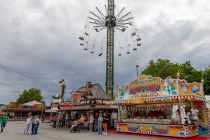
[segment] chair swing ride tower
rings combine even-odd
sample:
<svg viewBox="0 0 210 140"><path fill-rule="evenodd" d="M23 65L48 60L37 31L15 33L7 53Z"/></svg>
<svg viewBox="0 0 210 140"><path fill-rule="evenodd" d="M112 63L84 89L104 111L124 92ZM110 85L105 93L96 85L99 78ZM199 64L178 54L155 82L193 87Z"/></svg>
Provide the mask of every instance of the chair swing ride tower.
<svg viewBox="0 0 210 140"><path fill-rule="evenodd" d="M96 6L97 13L90 11L91 16L88 17L88 21L89 20L87 24L89 25L91 24L94 29L97 33L101 31L106 29L107 31L106 52L106 84L105 82L106 88L106 92L113 100L114 96L114 49L115 49L114 45L115 39L114 41L115 33L115 29L123 33L129 29L127 28L133 27L134 29L134 21L131 12L125 12L125 7L124 7L115 15L116 6L115 4L115 0L108 0L108 2L107 7L105 4L105 14L97 7ZM138 46L142 45L138 42L142 39L137 35L136 28L135 29L131 34L134 40L133 42L134 46L133 50L136 51ZM88 50L86 46L84 45L88 45L87 39L84 38L88 38L90 34L88 32L84 31L84 32L79 38L82 42L81 41L80 46L85 46L84 50ZM130 51L127 51L127 54L130 54ZM121 56L121 53L119 53L118 56ZM101 53L98 55L100 56L103 54ZM95 52L91 52L92 55ZM130 42L128 45L131 46ZM85 29L87 26L86 24Z"/></svg>

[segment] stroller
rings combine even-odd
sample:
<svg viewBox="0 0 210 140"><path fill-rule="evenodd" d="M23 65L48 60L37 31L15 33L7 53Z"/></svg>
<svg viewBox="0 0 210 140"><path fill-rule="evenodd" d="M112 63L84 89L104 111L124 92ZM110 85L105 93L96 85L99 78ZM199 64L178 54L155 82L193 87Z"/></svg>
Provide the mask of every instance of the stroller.
<svg viewBox="0 0 210 140"><path fill-rule="evenodd" d="M77 121L75 121L73 125L71 127L70 131L71 133L80 132L79 125Z"/></svg>

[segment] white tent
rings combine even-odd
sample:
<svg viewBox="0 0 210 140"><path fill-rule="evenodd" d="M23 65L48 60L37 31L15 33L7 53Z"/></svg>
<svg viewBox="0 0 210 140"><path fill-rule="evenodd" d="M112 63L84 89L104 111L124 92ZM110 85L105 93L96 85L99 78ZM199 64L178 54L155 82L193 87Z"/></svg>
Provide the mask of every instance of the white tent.
<svg viewBox="0 0 210 140"><path fill-rule="evenodd" d="M24 106L28 106L39 105L43 103L41 103L36 101L33 101L29 102L26 103L22 105Z"/></svg>

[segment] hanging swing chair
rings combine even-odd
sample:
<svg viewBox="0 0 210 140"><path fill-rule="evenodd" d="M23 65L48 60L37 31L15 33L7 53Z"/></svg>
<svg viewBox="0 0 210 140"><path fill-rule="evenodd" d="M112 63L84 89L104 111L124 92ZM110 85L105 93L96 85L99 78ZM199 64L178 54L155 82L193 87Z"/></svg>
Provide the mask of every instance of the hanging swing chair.
<svg viewBox="0 0 210 140"><path fill-rule="evenodd" d="M102 53L101 53L97 56L102 56Z"/></svg>
<svg viewBox="0 0 210 140"><path fill-rule="evenodd" d="M79 37L80 40L84 40L84 37Z"/></svg>
<svg viewBox="0 0 210 140"><path fill-rule="evenodd" d="M136 41L140 41L141 39L142 38L137 38Z"/></svg>
<svg viewBox="0 0 210 140"><path fill-rule="evenodd" d="M134 32L130 34L132 35L130 36L135 36L136 34L136 32Z"/></svg>
<svg viewBox="0 0 210 140"><path fill-rule="evenodd" d="M137 46L141 46L140 42L139 44L138 42Z"/></svg>

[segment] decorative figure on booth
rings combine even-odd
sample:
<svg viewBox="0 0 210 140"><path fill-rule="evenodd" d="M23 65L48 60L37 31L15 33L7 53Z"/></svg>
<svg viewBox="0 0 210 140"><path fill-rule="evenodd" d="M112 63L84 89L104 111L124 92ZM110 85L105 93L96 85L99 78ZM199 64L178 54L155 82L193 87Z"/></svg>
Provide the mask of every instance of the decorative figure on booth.
<svg viewBox="0 0 210 140"><path fill-rule="evenodd" d="M179 111L178 105L174 105L173 108L172 117L175 121L176 124L181 124L180 113L180 109Z"/></svg>
<svg viewBox="0 0 210 140"><path fill-rule="evenodd" d="M182 116L181 124L185 124L187 116L185 111L185 107L187 106L184 105L182 106L181 107L181 112L179 113L181 113L183 117Z"/></svg>
<svg viewBox="0 0 210 140"><path fill-rule="evenodd" d="M199 111L192 108L191 110L192 114L191 116L192 118L191 117L192 123L192 124L196 124L198 120L197 112Z"/></svg>
<svg viewBox="0 0 210 140"><path fill-rule="evenodd" d="M174 82L173 78L172 80L171 77L168 77L168 78L164 80L164 83L163 92L165 92L165 95L176 95L177 94L175 86L173 82Z"/></svg>
<svg viewBox="0 0 210 140"><path fill-rule="evenodd" d="M190 118L191 114L192 113L188 112L186 114L186 124L191 124L191 119Z"/></svg>
<svg viewBox="0 0 210 140"><path fill-rule="evenodd" d="M119 87L118 90L118 98L121 99L126 99L127 97L127 92L123 85Z"/></svg>

